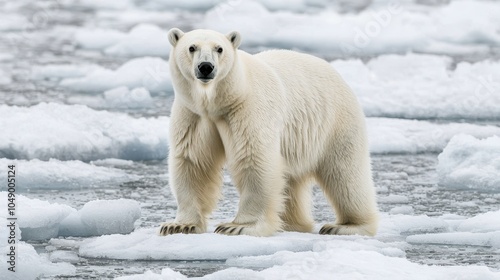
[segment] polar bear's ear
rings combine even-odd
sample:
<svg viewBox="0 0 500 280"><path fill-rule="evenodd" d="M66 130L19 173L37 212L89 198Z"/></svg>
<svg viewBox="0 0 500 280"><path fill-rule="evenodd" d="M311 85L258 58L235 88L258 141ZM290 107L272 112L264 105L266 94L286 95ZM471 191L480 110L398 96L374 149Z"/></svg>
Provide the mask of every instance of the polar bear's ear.
<svg viewBox="0 0 500 280"><path fill-rule="evenodd" d="M236 31L229 32L226 36L230 42L231 42L235 49L239 47L241 43L241 37L240 33Z"/></svg>
<svg viewBox="0 0 500 280"><path fill-rule="evenodd" d="M173 28L169 30L168 35L169 41L171 44L171 45L175 47L175 46L180 39L184 34L184 32L177 28Z"/></svg>

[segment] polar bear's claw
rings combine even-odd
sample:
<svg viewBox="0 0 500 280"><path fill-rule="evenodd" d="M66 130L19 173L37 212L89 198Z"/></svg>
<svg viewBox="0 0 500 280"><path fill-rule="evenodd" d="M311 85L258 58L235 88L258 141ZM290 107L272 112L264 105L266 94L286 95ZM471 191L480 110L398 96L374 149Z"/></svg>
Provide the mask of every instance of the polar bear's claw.
<svg viewBox="0 0 500 280"><path fill-rule="evenodd" d="M354 235L354 234L371 236L375 235L376 229L376 223L368 223L359 225L353 224L341 224L343 225L335 224L327 224L323 226L319 232L319 234L326 235Z"/></svg>
<svg viewBox="0 0 500 280"><path fill-rule="evenodd" d="M159 233L160 236L164 236L172 234L181 233L188 234L199 233L202 231L195 225L186 225L171 223L165 223L161 225Z"/></svg>
<svg viewBox="0 0 500 280"><path fill-rule="evenodd" d="M219 225L215 230L214 232L216 233L228 235L241 235L242 232L244 228L244 226L238 225Z"/></svg>

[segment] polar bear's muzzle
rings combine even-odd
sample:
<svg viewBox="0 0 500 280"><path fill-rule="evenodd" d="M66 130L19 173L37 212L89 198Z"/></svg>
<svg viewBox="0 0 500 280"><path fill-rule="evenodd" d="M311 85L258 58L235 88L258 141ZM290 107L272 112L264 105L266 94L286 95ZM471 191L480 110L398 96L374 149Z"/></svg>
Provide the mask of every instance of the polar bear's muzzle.
<svg viewBox="0 0 500 280"><path fill-rule="evenodd" d="M215 72L215 67L212 63L208 62L201 62L196 68L196 77L201 81L205 83L207 83L214 78L216 71Z"/></svg>

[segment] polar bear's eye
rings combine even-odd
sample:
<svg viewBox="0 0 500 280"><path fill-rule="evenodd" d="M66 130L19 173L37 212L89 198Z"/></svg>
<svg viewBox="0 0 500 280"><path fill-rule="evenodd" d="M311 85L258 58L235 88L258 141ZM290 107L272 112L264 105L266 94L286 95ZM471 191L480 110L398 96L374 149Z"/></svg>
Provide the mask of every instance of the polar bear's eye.
<svg viewBox="0 0 500 280"><path fill-rule="evenodd" d="M194 46L190 46L189 48L189 52L191 52L191 53L195 51L196 50Z"/></svg>
<svg viewBox="0 0 500 280"><path fill-rule="evenodd" d="M223 52L223 48L219 47L218 46L217 51L219 54Z"/></svg>

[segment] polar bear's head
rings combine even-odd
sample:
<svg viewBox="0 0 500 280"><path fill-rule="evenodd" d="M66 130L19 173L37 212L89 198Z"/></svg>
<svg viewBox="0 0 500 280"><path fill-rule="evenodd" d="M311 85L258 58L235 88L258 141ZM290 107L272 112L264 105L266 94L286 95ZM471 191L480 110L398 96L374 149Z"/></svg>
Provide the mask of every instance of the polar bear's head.
<svg viewBox="0 0 500 280"><path fill-rule="evenodd" d="M231 32L226 35L210 30L195 30L185 33L175 27L168 32L170 42L173 47L170 59L174 59L176 65L184 77L188 80L198 81L202 84L208 84L214 81L223 79L229 72L233 66L237 50L241 41L241 35L237 32Z"/></svg>

